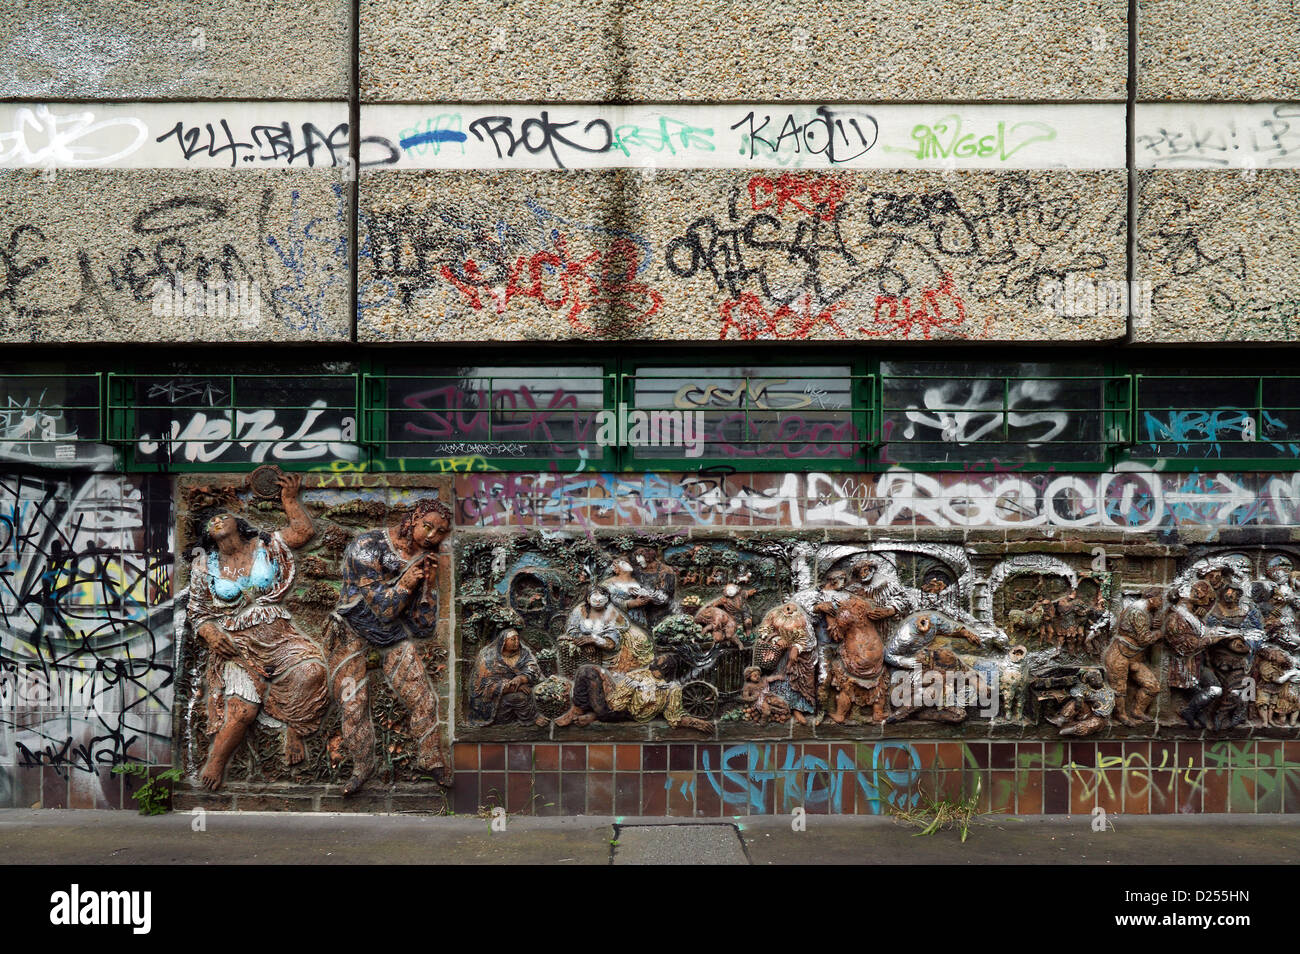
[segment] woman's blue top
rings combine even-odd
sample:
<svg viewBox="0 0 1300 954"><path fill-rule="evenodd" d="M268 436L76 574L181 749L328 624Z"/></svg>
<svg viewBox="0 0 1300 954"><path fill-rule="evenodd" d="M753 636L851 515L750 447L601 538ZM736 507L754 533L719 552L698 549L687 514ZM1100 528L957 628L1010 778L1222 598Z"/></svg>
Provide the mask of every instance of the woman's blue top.
<svg viewBox="0 0 1300 954"><path fill-rule="evenodd" d="M211 589L218 598L228 601L236 599L243 591L264 591L270 588L277 578L279 569L275 561L270 558L264 545L260 540L251 570L248 574L234 580L222 576L217 552L208 555L208 569L211 581Z"/></svg>

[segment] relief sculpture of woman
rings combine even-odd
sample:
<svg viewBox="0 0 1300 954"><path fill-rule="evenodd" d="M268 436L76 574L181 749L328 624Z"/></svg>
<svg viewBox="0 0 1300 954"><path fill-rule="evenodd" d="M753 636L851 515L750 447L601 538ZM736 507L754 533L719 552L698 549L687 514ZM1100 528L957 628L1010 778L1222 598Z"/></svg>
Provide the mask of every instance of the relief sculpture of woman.
<svg viewBox="0 0 1300 954"><path fill-rule="evenodd" d="M199 780L208 789L220 788L230 758L261 711L285 725L284 750L286 762L292 766L305 759L304 737L317 731L328 703L326 662L322 649L295 629L288 611L281 605L294 582L295 568L292 552L314 537L313 521L297 500L302 478L286 474L277 480L289 526L278 532L268 533L229 513L219 513L203 523L199 551L192 565L188 611L191 625L209 649L206 675L208 732L214 737Z"/></svg>
<svg viewBox="0 0 1300 954"><path fill-rule="evenodd" d="M669 597L663 591L644 586L635 578L633 565L625 559L617 559L614 564L614 575L603 581L601 585L609 594L612 601L617 608L622 611L633 625L649 630L649 613L653 610L668 605Z"/></svg>
<svg viewBox="0 0 1300 954"><path fill-rule="evenodd" d="M473 672L469 703L469 721L471 725L480 726L513 721L525 725L546 725L548 720L538 715L531 688L543 679L542 672L534 654L522 641L517 628L507 627L500 632L494 640L478 652Z"/></svg>

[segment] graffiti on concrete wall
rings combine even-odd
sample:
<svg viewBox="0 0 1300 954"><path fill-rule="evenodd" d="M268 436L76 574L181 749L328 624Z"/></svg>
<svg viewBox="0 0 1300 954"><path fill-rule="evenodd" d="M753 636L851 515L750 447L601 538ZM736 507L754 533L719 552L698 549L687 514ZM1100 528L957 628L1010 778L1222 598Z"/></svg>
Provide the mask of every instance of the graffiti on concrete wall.
<svg viewBox="0 0 1300 954"><path fill-rule="evenodd" d="M268 167L307 168L344 166L348 163L349 131L346 104L245 102L236 111L216 103L149 103L117 104L96 102L59 104L14 103L0 106L0 168L226 168L238 170Z"/></svg>
<svg viewBox="0 0 1300 954"><path fill-rule="evenodd" d="M651 106L587 106L487 107L471 105L365 107L362 118L361 165L418 168L562 168L640 166L673 168L824 167L863 168L1111 168L1123 166L1123 110L1108 105L966 106L957 112L902 106L782 105L710 106L683 104L669 109ZM346 105L341 103L243 102L236 111L216 103L13 103L0 108L0 167L229 168L346 166L351 143Z"/></svg>
<svg viewBox="0 0 1300 954"><path fill-rule="evenodd" d="M29 804L41 798L29 783L44 770L61 777L98 774L107 792L111 767L127 762L169 763L170 755L173 660L171 500L166 483L154 479L101 475L63 479L15 475L0 479L0 805Z"/></svg>
<svg viewBox="0 0 1300 954"><path fill-rule="evenodd" d="M1189 168L1178 163L1176 172L1167 164L1140 172L1136 237L1137 275L1150 284L1152 305L1157 322L1138 321L1138 335L1152 340L1203 337L1226 341L1268 341L1293 339L1300 327L1300 302L1294 293L1279 287L1269 271L1259 267L1259 251L1246 237L1263 220L1280 241L1293 232L1295 216L1289 184L1295 174L1290 158L1278 168L1250 167L1221 172L1210 162L1196 162Z"/></svg>
<svg viewBox="0 0 1300 954"><path fill-rule="evenodd" d="M724 216L716 213L698 218L669 242L664 251L667 268L677 279L705 278L723 298L719 338L729 338L738 308L752 319L736 328L740 338L825 338L858 336L915 339L984 337L992 317L988 301L1041 307L1044 283L1080 272L1105 271L1117 258L1109 235L1118 207L1091 209L1045 182L1012 175L973 195L947 184L907 193L841 182L837 191L770 208L769 188L756 189L752 178L739 202L733 192Z"/></svg>
<svg viewBox="0 0 1300 954"><path fill-rule="evenodd" d="M743 341L869 338L921 340L998 337L998 323L1014 313L1033 313L1038 324L1050 318L1049 289L1074 277L1113 273L1123 263L1121 196L1082 201L1078 177L1089 176L1087 192L1104 187L1103 173L1080 173L1060 178L1031 178L1026 173L896 188L874 176L698 173L664 173L651 191L627 182L592 178L592 191L638 189L640 203L654 205L661 190L680 193L673 220L657 234L641 232L633 215L607 222L604 211L561 210L553 198L525 195L516 209L476 209L440 199L418 206L375 195L362 212L360 320L367 333L383 338L423 315L419 336L454 326L459 334L516 337L540 321L552 337L681 338L678 302L709 315L711 323L690 329L691 336Z"/></svg>
<svg viewBox="0 0 1300 954"><path fill-rule="evenodd" d="M348 282L346 200L342 185L323 181L251 190L196 189L191 181L163 198L156 196L166 183L150 183L150 199L121 195L122 200L140 204L125 208L112 206L113 196L104 195L110 218L93 243L85 242L80 217L70 213L56 221L25 217L21 201L0 222L0 334L9 339L42 340L53 321L69 322L108 338L121 337L124 323L150 323L158 329L150 337L216 339L291 331L346 336L347 322L339 323ZM17 189L73 189L74 176L105 176L109 173L72 172L51 186L25 172L0 173ZM102 187L128 190L132 179L120 177ZM70 190L68 210L80 206Z"/></svg>
<svg viewBox="0 0 1300 954"><path fill-rule="evenodd" d="M1138 469L1092 474L1033 474L1010 471L926 474L898 467L879 474L792 473L780 474L621 474L607 473L471 474L458 478L458 521L482 527L572 524L589 529L614 525L643 526L722 527L739 524L761 527L907 527L1163 531L1174 533L1180 528L1282 527L1300 524L1300 478L1293 474L1224 472L1171 474Z"/></svg>
<svg viewBox="0 0 1300 954"><path fill-rule="evenodd" d="M363 163L408 168L687 168L1098 168L1122 167L1123 111L1106 105L996 106L967 105L958 110L900 105L763 105L707 106L681 103L672 107L548 105L514 106L441 105L437 107L373 105L362 110L362 129L368 134Z"/></svg>
<svg viewBox="0 0 1300 954"><path fill-rule="evenodd" d="M1300 113L1294 104L1201 103L1195 104L1144 103L1136 107L1135 162L1139 168L1195 169L1200 168L1242 169L1296 168L1300 163Z"/></svg>
<svg viewBox="0 0 1300 954"><path fill-rule="evenodd" d="M525 307L566 324L577 335L617 333L616 325L630 331L660 310L663 296L642 281L651 263L651 240L636 232L562 215L531 199L508 220L495 212L491 221L438 205L381 212L362 210L359 259L365 266L359 277L358 299L359 321L371 320L371 311L394 307L405 311L420 310L432 299L444 298L446 307L497 322Z"/></svg>

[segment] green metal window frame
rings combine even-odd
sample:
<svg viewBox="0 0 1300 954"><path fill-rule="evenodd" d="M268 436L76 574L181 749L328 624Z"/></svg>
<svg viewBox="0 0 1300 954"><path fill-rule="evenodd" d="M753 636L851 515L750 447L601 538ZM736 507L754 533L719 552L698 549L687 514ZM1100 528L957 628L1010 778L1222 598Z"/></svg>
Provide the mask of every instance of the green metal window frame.
<svg viewBox="0 0 1300 954"><path fill-rule="evenodd" d="M429 382L451 380L447 375L391 374L368 371L362 375L362 440L385 467L417 472L454 472L458 465L472 471L481 462L483 469L506 470L544 470L556 467L567 472L579 465L605 470L617 469L616 447L599 447L599 453L581 457L496 456L476 453L430 458L383 453L393 444L420 442L392 442L388 432L390 415L424 410L465 413L456 409L395 407L386 399L387 383L400 380ZM429 439L427 443L453 443L458 440L471 445L543 442L521 440L517 437L494 439L497 415L516 413L516 408L497 408L495 381L521 377L516 373L505 375L479 375L477 379L489 381L487 407L478 411L487 415L488 434L444 439ZM589 383L600 382L601 403L597 408L578 408L577 412L616 412L617 394L616 373L608 369L608 361L586 359L581 363L604 368L598 376L578 379ZM538 374L533 380L574 381L574 376L544 373L551 365L537 367ZM597 433L593 432L590 441L571 440L557 442L586 446L595 440ZM510 364L502 360L497 367L527 367L523 362Z"/></svg>
<svg viewBox="0 0 1300 954"><path fill-rule="evenodd" d="M611 357L595 357L582 351L550 352L542 359L461 351L438 362L449 367L474 366L492 376L493 368L509 368L514 379L535 368L536 380L569 380L554 369L569 365L599 369L600 409L616 415L621 403L631 410L657 410L636 405L636 376L655 368L678 379L696 368L722 368L754 372L743 380L748 395L750 379L788 380L794 368L846 368L848 406L843 408L859 438L852 456L760 457L638 455L628 446L606 446L585 458L523 457L475 455L473 460L394 455L388 451L386 429L388 415L399 409L386 404L385 381L425 375L388 373L388 367L411 367L409 354L371 352L346 358L354 372L323 374L307 371L273 373L191 370L169 372L114 370L4 374L8 381L72 380L95 383L98 404L45 405L51 414L63 409L95 418L97 434L79 426L76 437L44 441L34 434L31 443L113 444L124 472L250 471L263 461L200 461L143 459L136 451L140 410L159 407L135 400L137 382L152 379L220 379L229 393L222 402L161 405L185 412L227 413L230 430L225 438L207 438L207 442L237 439L235 411L255 409L239 407L239 381L252 379L347 380L352 398L328 406L355 420L357 459L346 463L349 470L448 472L475 470L575 472L582 469L623 472L717 470L878 472L901 466L910 470L938 472L983 471L991 462L971 453L958 460L895 460L883 440L888 380L892 378L941 379L943 374L882 374L882 363L903 360L979 368L976 355L867 353L862 349L789 348L779 352L739 349L726 351L660 348ZM1283 374L1215 375L1207 369L1179 374L1149 373L1138 360L1099 358L1100 374L953 374L954 379L1001 381L1003 408L977 412L1003 416L1000 430L965 445L996 444L1006 455L998 464L1022 472L1100 472L1129 462L1181 473L1215 469L1300 471L1300 440L1293 456L1242 456L1243 442L1208 438L1142 441L1142 414L1147 411L1239 411L1253 419L1257 443L1292 445L1291 441L1267 440L1268 415L1300 414L1300 401L1268 399L1270 383L1300 381L1300 376ZM1100 419L1097 460L1023 460L1008 443L1011 384L1024 380L1101 381ZM1143 392L1143 383L1195 379L1255 382L1252 407L1192 408L1160 402ZM288 470L337 470L340 462L323 458L281 460L266 456ZM1173 449L1190 444L1199 456L1141 454L1154 443ZM306 399L277 407L278 411L312 411ZM1090 406L1037 407L1033 410L1093 411ZM1032 360L1037 367L1052 366L1053 357ZM428 443L454 443L461 438L437 439ZM780 369L784 374L765 376L764 369ZM481 442L481 436L467 436L465 443ZM764 435L753 443L776 443ZM1060 438L1046 443L1080 443Z"/></svg>
<svg viewBox="0 0 1300 954"><path fill-rule="evenodd" d="M1209 375L1192 373L1176 375L1133 373L1134 392L1131 435L1122 460L1151 465L1159 464L1164 470L1178 472L1193 472L1226 466L1243 470L1300 470L1300 455L1271 457L1247 457L1221 452L1197 457L1164 455L1160 456L1137 453L1137 448L1155 445L1211 447L1230 445L1234 448L1244 444L1300 445L1300 436L1294 441L1273 441L1264 436L1265 414L1271 412L1300 412L1300 405L1283 406L1264 402L1266 383L1282 381L1300 381L1300 375ZM1157 441L1142 439L1143 413L1155 411L1193 412L1239 412L1254 424L1254 441L1180 437ZM1250 408L1197 406L1190 408L1181 404L1146 405L1141 388L1144 381L1227 381L1254 382L1254 404Z"/></svg>
<svg viewBox="0 0 1300 954"><path fill-rule="evenodd" d="M105 416L105 372L68 373L36 372L33 373L3 374L3 381L45 381L58 382L81 381L93 384L95 399L93 404L41 403L40 410L47 416L72 412L94 412L95 432L93 436L82 433L79 427L77 435L63 435L46 439L39 436L5 436L4 441L14 443L51 445L70 444L107 444ZM0 408L0 412L11 413L25 409L11 404ZM7 387L3 390L7 399L11 395Z"/></svg>
<svg viewBox="0 0 1300 954"><path fill-rule="evenodd" d="M358 452L357 469L368 469L372 464L368 450L361 440L361 417L360 372L330 374L184 371L167 372L107 372L104 392L110 442L117 446L121 455L121 469L126 472L222 472L251 470L265 463L275 463L286 470L320 470L320 461L290 459L257 461L225 460L203 461L142 459L136 446L143 438L139 433L138 423L141 412L163 410L168 406L142 404L135 399L135 386L140 381L186 378L225 381L228 394L223 404L172 403L170 408L184 412L219 412L227 415L228 431L226 435L206 435L203 442L179 442L209 444L222 441L264 444L294 444L303 442L301 438L287 436L277 440L239 438L236 432L238 414L252 412L253 406L239 407L237 382L250 380L311 381L336 380L342 383L351 382L352 402L347 405L336 405L329 408L351 416L356 433L354 440L341 442L356 446ZM318 409L310 405L294 404L269 405L275 411L310 411ZM171 444L170 439L161 435L150 440ZM256 410L269 409L264 403L258 403Z"/></svg>
<svg viewBox="0 0 1300 954"><path fill-rule="evenodd" d="M927 407L927 412L989 414L1002 416L998 436L961 442L968 447L983 444L1006 448L1051 445L1097 447L1098 453L1094 459L1073 460L1068 458L1033 460L1010 458L996 463L1029 473L1062 470L1082 473L1107 471L1115 466L1118 449L1127 445L1132 431L1133 382L1132 375L1106 370L1099 375L982 374L955 374L951 381L1001 381L1002 408L972 411L966 406ZM1034 441L1015 441L1010 439L1011 415L1017 413L1035 414L1055 411L1070 413L1098 412L1098 437L1094 440L1067 439ZM948 472L965 470L984 461L962 460L938 461L892 459L884 432L888 414L910 410L901 406L893 407L886 404L886 382L897 380L935 381L935 374L879 374L878 414L873 432L879 435L873 469L882 470L892 466L902 466L918 472ZM1014 384L1025 382L1100 382L1101 388L1100 401L1096 407L1053 406L1019 410L1011 406L1011 390ZM937 440L906 439L908 445L927 444L943 447L955 442L941 438Z"/></svg>
<svg viewBox="0 0 1300 954"><path fill-rule="evenodd" d="M748 356L740 361L724 355L641 357L622 361L619 376L620 401L631 411L675 411L684 409L659 405L637 405L635 392L636 382L648 378L638 372L645 368L663 368L682 369L752 365L755 369L839 366L848 368L850 373L841 379L849 384L850 407L842 409L858 438L850 442L827 440L827 444L856 443L856 451L850 456L826 455L803 458L730 456L694 457L646 454L638 457L632 447L619 447L621 472L663 471L696 471L725 466L751 472L779 472L804 469L831 472L859 472L868 469L868 460L875 442L876 375L867 371L865 361L839 358L832 354L818 353L814 358L786 359L773 356L757 361ZM747 396L754 393L750 381L784 381L790 375L737 375ZM751 414L757 418L763 409L745 406L732 412L743 413L746 434L752 433ZM774 439L745 437L740 444L773 444ZM649 375L653 379L678 380L682 375Z"/></svg>

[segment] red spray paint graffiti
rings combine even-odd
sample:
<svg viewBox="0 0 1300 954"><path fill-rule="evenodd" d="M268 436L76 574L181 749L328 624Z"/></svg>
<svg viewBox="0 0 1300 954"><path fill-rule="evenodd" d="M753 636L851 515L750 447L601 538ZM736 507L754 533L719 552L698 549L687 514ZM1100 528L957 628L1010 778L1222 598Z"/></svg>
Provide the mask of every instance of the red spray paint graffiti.
<svg viewBox="0 0 1300 954"><path fill-rule="evenodd" d="M629 239L616 239L606 250L596 250L580 258L571 253L566 236L557 232L553 236L553 249L544 249L528 257L520 255L510 268L504 286L491 285L473 258L465 260L461 271L466 280L461 280L448 265L441 268L442 277L456 287L475 311L485 308L484 295L493 301L498 314L504 315L512 299L519 297L534 299L553 311L564 313L572 328L580 333L606 336L623 334L656 313L662 305L662 296L648 285L635 280L642 250ZM595 308L606 308L603 320L596 320Z"/></svg>
<svg viewBox="0 0 1300 954"><path fill-rule="evenodd" d="M755 293L744 293L739 299L726 301L720 307L722 322L719 340L726 340L733 329L741 340L780 339L803 340L821 325L828 325L840 339L846 337L845 331L834 319L835 313L845 306L843 302L836 302L814 313L809 295L803 296L796 304L798 311L788 305L780 305L774 313L770 313Z"/></svg>
<svg viewBox="0 0 1300 954"><path fill-rule="evenodd" d="M834 221L846 194L846 187L842 181L831 177L807 177L784 173L774 179L762 174L751 177L747 186L753 212L774 207L778 216L784 214L787 204L802 213L816 216L824 221Z"/></svg>
<svg viewBox="0 0 1300 954"><path fill-rule="evenodd" d="M902 296L877 295L873 314L874 326L861 326L858 331L869 336L896 336L912 338L917 332L928 341L935 332L953 331L958 337L969 337L957 329L966 322L967 315L964 303L955 290L951 273L945 273L939 287L921 289L919 294ZM940 296L948 298L947 304L941 305Z"/></svg>

